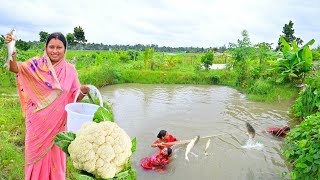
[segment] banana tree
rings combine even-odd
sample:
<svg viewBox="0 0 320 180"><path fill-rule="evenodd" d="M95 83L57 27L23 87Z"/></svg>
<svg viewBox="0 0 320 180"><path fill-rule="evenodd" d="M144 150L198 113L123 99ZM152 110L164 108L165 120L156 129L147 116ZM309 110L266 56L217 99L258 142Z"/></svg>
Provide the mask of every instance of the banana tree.
<svg viewBox="0 0 320 180"><path fill-rule="evenodd" d="M150 48L146 48L144 54L143 61L144 59L144 66L146 70L146 68L148 63L150 62L152 63L150 64L154 63L150 61L152 61L152 60L154 53L154 49Z"/></svg>
<svg viewBox="0 0 320 180"><path fill-rule="evenodd" d="M278 78L277 82L282 82L285 80L289 80L290 82L303 83L304 81L305 73L309 72L311 70L312 64L312 52L309 47L309 45L311 45L316 41L313 39L311 40L303 46L304 47L299 48L296 41L292 41L292 46L289 45L283 37L280 37L280 41L282 46L281 50L283 55L284 56L277 61L272 64L276 67L271 70L274 70L281 74L280 78Z"/></svg>

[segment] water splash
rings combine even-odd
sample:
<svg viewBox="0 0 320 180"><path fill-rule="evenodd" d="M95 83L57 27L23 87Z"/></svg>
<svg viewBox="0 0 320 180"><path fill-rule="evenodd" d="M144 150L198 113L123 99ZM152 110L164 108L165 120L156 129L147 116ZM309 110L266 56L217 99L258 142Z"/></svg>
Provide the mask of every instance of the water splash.
<svg viewBox="0 0 320 180"><path fill-rule="evenodd" d="M261 150L265 147L264 146L262 143L256 142L252 139L248 139L245 145L241 147L247 149L252 149Z"/></svg>

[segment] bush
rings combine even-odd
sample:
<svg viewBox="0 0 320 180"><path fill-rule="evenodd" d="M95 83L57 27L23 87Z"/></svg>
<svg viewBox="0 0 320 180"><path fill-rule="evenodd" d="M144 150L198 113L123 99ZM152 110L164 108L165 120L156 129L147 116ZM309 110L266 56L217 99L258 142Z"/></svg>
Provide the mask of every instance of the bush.
<svg viewBox="0 0 320 180"><path fill-rule="evenodd" d="M285 140L285 145L283 149L283 153L288 159L288 160L292 165L292 170L290 173L290 175L293 180L298 179L320 179L319 171L320 173L320 142L319 144L320 136L320 112L317 113L310 116L304 121L299 125L292 130L287 136Z"/></svg>
<svg viewBox="0 0 320 180"><path fill-rule="evenodd" d="M272 85L266 81L261 80L257 80L250 88L250 93L258 95L265 95L269 93L269 91L273 89Z"/></svg>
<svg viewBox="0 0 320 180"><path fill-rule="evenodd" d="M209 69L209 66L212 65L214 58L213 53L209 51L207 52L201 57L201 61L206 69Z"/></svg>
<svg viewBox="0 0 320 180"><path fill-rule="evenodd" d="M320 104L320 91L315 88L309 87L303 91L302 92L295 102L295 103L290 110L294 117L298 118L303 119L311 114L312 114L319 110L318 109Z"/></svg>
<svg viewBox="0 0 320 180"><path fill-rule="evenodd" d="M320 88L319 90L320 84L320 76L316 77L318 78L313 78L309 80L309 84L307 88L303 91L302 91L292 107L291 106L290 112L297 118L303 119L308 116L319 111L320 107Z"/></svg>

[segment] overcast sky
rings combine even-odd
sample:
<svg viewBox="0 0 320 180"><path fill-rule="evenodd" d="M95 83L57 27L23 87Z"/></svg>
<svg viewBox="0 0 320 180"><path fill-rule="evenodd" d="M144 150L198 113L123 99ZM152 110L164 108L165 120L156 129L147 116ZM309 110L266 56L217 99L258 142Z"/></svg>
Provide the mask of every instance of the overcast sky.
<svg viewBox="0 0 320 180"><path fill-rule="evenodd" d="M27 41L39 40L39 31L45 31L50 33L58 31L64 34L73 33L73 28L80 25L84 30L86 38L90 43L117 44L156 44L160 46L183 47L189 46L198 47L217 47L234 43L241 38L241 31L245 29L249 32L250 39L253 44L264 42L276 44L285 24L290 20L294 21L295 36L301 38L306 42L314 38L316 41L315 46L320 45L320 0L314 0L303 1L299 0L177 0L56 0L52 1L38 0L8 0L0 4L0 34L4 35L13 27L17 29L17 38Z"/></svg>

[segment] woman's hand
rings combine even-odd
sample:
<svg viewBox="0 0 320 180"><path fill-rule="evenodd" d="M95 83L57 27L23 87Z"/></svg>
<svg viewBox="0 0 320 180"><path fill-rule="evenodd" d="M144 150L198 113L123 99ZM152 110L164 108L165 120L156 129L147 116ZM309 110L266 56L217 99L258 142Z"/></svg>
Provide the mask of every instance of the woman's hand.
<svg viewBox="0 0 320 180"><path fill-rule="evenodd" d="M89 93L90 89L89 87L85 85L81 85L80 89L81 93L81 94L85 95Z"/></svg>
<svg viewBox="0 0 320 180"><path fill-rule="evenodd" d="M157 142L157 147L161 147L161 148L165 147L164 143L162 142L158 143Z"/></svg>
<svg viewBox="0 0 320 180"><path fill-rule="evenodd" d="M77 102L81 101L85 95L87 95L89 93L90 89L89 87L85 85L81 85L80 88L80 93L77 99Z"/></svg>
<svg viewBox="0 0 320 180"><path fill-rule="evenodd" d="M8 33L5 38L5 44L7 44L11 42L12 40L12 35L9 33Z"/></svg>

